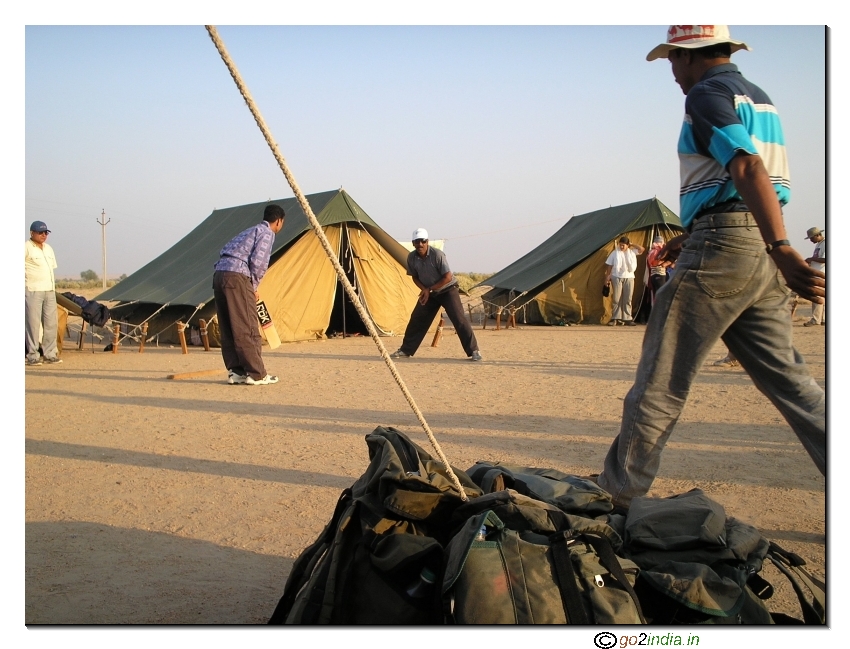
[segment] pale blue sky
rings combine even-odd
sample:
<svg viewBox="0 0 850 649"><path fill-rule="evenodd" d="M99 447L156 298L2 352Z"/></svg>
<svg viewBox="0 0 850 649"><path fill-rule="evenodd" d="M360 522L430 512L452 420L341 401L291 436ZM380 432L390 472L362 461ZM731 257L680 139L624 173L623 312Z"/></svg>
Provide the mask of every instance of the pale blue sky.
<svg viewBox="0 0 850 649"><path fill-rule="evenodd" d="M446 251L453 270L495 272L536 246L575 214L656 196L678 213L678 165L675 149L685 101L665 61L645 62L645 54L667 35L664 25L635 27L532 26L528 27L218 27L304 193L344 187L367 212L396 239L407 239L415 227L426 227L433 239L447 238ZM131 273L177 242L214 209L293 195L203 27L27 27L25 34L26 210L20 233L25 238L31 220L42 219L50 225L62 276L75 277L85 269L101 270L101 209L107 210L108 274ZM780 110L787 138L793 191L785 216L792 243L807 257L812 246L803 237L808 226L825 226L825 29L821 26L733 27L731 33L754 49L732 56L746 76L766 90Z"/></svg>

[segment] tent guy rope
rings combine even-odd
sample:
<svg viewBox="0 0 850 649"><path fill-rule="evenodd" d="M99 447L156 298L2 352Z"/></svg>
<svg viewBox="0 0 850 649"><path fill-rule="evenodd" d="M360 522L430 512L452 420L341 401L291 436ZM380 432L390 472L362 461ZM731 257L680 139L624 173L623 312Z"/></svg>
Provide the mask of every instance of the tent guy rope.
<svg viewBox="0 0 850 649"><path fill-rule="evenodd" d="M273 137L241 76L219 36L215 26L207 25L206 29L254 118L286 179L334 268L345 291L372 337L392 375L420 423L439 458L446 468L448 474L463 500L468 500L465 492L423 415L399 373L386 348L380 338L375 326L346 275L309 204L294 178Z"/></svg>

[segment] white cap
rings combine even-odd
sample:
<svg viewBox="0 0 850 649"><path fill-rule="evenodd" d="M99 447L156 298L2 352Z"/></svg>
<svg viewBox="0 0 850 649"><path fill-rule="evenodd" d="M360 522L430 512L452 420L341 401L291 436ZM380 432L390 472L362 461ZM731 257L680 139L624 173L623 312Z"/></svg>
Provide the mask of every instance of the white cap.
<svg viewBox="0 0 850 649"><path fill-rule="evenodd" d="M412 241L420 239L428 240L428 235L427 231L423 228L419 228L414 231L412 237Z"/></svg>
<svg viewBox="0 0 850 649"><path fill-rule="evenodd" d="M731 39L728 25L673 25L668 28L667 42L657 46L647 55L646 60L650 61L660 58L668 58L669 51L676 48L695 49L721 43L730 43L732 53L742 49L751 50L745 43Z"/></svg>

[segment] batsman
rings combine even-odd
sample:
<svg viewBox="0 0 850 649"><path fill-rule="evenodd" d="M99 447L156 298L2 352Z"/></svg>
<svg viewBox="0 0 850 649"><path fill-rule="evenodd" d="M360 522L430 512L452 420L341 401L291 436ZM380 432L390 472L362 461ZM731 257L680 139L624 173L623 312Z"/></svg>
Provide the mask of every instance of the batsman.
<svg viewBox="0 0 850 649"><path fill-rule="evenodd" d="M275 236L284 227L285 213L279 205L270 204L265 207L262 221L238 234L221 249L219 259L215 266L213 285L217 315L220 331L222 356L227 370L229 384L265 385L277 383L279 378L266 372L261 353L262 341L258 326L257 303L259 299L258 286L268 267Z"/></svg>

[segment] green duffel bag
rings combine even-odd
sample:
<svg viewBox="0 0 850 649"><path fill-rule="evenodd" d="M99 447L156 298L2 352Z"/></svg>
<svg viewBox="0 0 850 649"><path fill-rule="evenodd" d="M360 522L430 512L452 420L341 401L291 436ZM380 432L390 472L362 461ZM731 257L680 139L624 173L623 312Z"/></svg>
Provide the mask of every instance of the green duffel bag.
<svg viewBox="0 0 850 649"><path fill-rule="evenodd" d="M610 538L614 531L599 529L604 523L585 518L581 531L564 525L569 517L557 510L531 506L527 525L517 523L524 507L521 499L510 504L516 529L509 529L492 509L471 516L448 545L442 588L447 621L458 624L644 624L638 600L633 587L639 569L632 562L616 557ZM552 532L549 524L562 524L562 529ZM541 517L541 509L548 515Z"/></svg>
<svg viewBox="0 0 850 649"><path fill-rule="evenodd" d="M433 458L401 432L392 428L379 427L366 438L371 462L366 471L350 488L343 491L331 520L315 542L296 559L285 585L283 594L270 620L270 624L443 624L443 612L438 584L443 562L443 551L457 526L452 513L464 502L447 474L445 465ZM481 492L461 470L453 469L469 498L480 496Z"/></svg>
<svg viewBox="0 0 850 649"><path fill-rule="evenodd" d="M480 461L466 471L470 478L486 493L496 492L506 489L512 489L526 496L552 504L566 513L593 518L609 514L613 509L612 496L591 480L552 469L517 466Z"/></svg>
<svg viewBox="0 0 850 649"><path fill-rule="evenodd" d="M619 553L635 562L641 569L635 589L650 624L751 624L796 623L796 618L771 613L766 602L773 595L773 588L760 574L765 558L769 558L792 582L803 609L804 621L810 624L824 623L825 598L823 585L802 570L803 560L768 542L755 527L726 515L724 508L697 488L686 493L664 498L641 497L633 499L621 531L625 542ZM806 585L815 600L810 603L799 584ZM784 571L794 563L796 569Z"/></svg>

